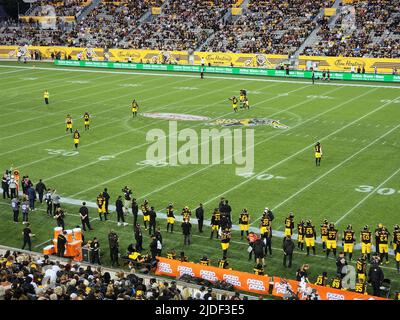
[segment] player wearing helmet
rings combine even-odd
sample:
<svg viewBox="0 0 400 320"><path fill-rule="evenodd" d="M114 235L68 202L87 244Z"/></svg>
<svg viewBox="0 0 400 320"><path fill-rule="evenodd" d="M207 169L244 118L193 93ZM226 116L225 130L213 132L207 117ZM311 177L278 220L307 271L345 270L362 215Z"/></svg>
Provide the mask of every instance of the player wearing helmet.
<svg viewBox="0 0 400 320"><path fill-rule="evenodd" d="M347 253L349 253L349 260L353 259L352 258L355 240L354 230L353 232L352 227L352 226L350 223L347 227L347 228L343 233L342 243L344 248L344 254L346 258Z"/></svg>

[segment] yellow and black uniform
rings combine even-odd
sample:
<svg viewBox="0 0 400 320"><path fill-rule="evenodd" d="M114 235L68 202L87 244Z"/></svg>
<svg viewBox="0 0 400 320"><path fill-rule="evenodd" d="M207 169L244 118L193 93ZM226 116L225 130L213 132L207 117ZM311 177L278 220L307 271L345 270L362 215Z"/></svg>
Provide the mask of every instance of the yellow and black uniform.
<svg viewBox="0 0 400 320"><path fill-rule="evenodd" d="M264 213L261 219L260 229L260 233L263 239L265 239L265 253L266 255L268 251L271 256L272 254L272 222L269 217L267 213Z"/></svg>
<svg viewBox="0 0 400 320"><path fill-rule="evenodd" d="M371 250L372 242L372 235L371 233L368 229L368 227L364 227L364 230L360 232L361 251L362 254L367 256L368 262L370 259Z"/></svg>
<svg viewBox="0 0 400 320"><path fill-rule="evenodd" d="M331 280L330 287L336 289L342 289L342 282L340 278L338 277L336 277Z"/></svg>
<svg viewBox="0 0 400 320"><path fill-rule="evenodd" d="M378 251L380 255L381 260L382 264L383 262L384 257L386 259L386 263L389 263L388 259L389 243L389 237L390 235L386 228L381 228L383 229L379 232L378 233L379 242Z"/></svg>
<svg viewBox="0 0 400 320"><path fill-rule="evenodd" d="M171 228L171 233L173 233L173 229L175 221L174 211L174 207L171 205L170 205L166 208L167 216L167 231L168 233L170 226Z"/></svg>
<svg viewBox="0 0 400 320"><path fill-rule="evenodd" d="M181 213L183 221L184 220L190 221L191 213L191 212L188 207L186 207L182 209L182 213Z"/></svg>
<svg viewBox="0 0 400 320"><path fill-rule="evenodd" d="M327 285L328 277L327 278L326 274L321 274L323 275L318 275L318 276L315 283L313 284L321 286L325 286Z"/></svg>
<svg viewBox="0 0 400 320"><path fill-rule="evenodd" d="M322 155L322 148L320 143L318 141L317 143L314 147L315 154L315 158L316 166L319 166L321 161Z"/></svg>
<svg viewBox="0 0 400 320"><path fill-rule="evenodd" d="M250 107L249 106L249 102L247 96L245 96L243 103L243 108L245 109L249 109Z"/></svg>
<svg viewBox="0 0 400 320"><path fill-rule="evenodd" d="M137 102L135 101L137 100L133 100L131 104L131 108L133 116L134 118L137 114L137 113L139 106Z"/></svg>
<svg viewBox="0 0 400 320"><path fill-rule="evenodd" d="M232 107L235 113L236 112L238 111L238 101L236 97L231 97L233 98L228 99L232 101Z"/></svg>
<svg viewBox="0 0 400 320"><path fill-rule="evenodd" d="M334 226L332 223L329 227L328 231L327 240L326 247L327 245L326 256L328 257L331 250L331 249L333 250L333 254L336 258L337 239L338 235L338 230L334 228Z"/></svg>
<svg viewBox="0 0 400 320"><path fill-rule="evenodd" d="M99 217L102 222L103 218L102 220L102 214L104 214L105 221L106 220L107 220L105 204L105 199L102 194L103 193L101 193L97 196L96 201L98 207L98 211Z"/></svg>
<svg viewBox="0 0 400 320"><path fill-rule="evenodd" d="M395 257L396 265L398 273L400 273L400 239L397 243L395 253L394 251Z"/></svg>
<svg viewBox="0 0 400 320"><path fill-rule="evenodd" d="M45 90L43 95L46 106L47 105L49 104L49 92L46 90Z"/></svg>
<svg viewBox="0 0 400 320"><path fill-rule="evenodd" d="M90 115L86 112L83 117L84 121L84 124L85 130L89 130L90 120Z"/></svg>
<svg viewBox="0 0 400 320"><path fill-rule="evenodd" d="M210 264L210 260L206 257L204 257L200 260L199 264L200 262L200 265L207 266L211 265Z"/></svg>
<svg viewBox="0 0 400 320"><path fill-rule="evenodd" d="M243 236L245 230L246 232L247 237L249 233L249 224L250 218L249 214L245 208L240 215L239 220L239 224L241 232L241 239L243 239Z"/></svg>
<svg viewBox="0 0 400 320"><path fill-rule="evenodd" d="M323 250L325 253L326 248L326 244L328 232L328 221L326 220L324 220L320 227L321 238Z"/></svg>
<svg viewBox="0 0 400 320"><path fill-rule="evenodd" d="M68 115L67 116L65 121L66 125L66 131L67 133L69 129L70 133L72 133L72 122L73 124L72 117Z"/></svg>
<svg viewBox="0 0 400 320"><path fill-rule="evenodd" d="M219 226L220 228L221 215L218 209L215 209L212 215L211 222L211 232L210 239L214 238L213 237L214 231L216 231L216 236L217 240L219 238L218 234Z"/></svg>
<svg viewBox="0 0 400 320"><path fill-rule="evenodd" d="M141 209L143 216L143 221L145 226L145 230L149 230L147 228L147 222L150 222L150 216L149 211L150 213L150 208L148 202L146 201L141 205Z"/></svg>
<svg viewBox="0 0 400 320"><path fill-rule="evenodd" d="M292 236L293 234L294 222L294 218L290 216L286 218L284 223L285 225L285 236Z"/></svg>
<svg viewBox="0 0 400 320"><path fill-rule="evenodd" d="M392 238L392 242L393 250L396 251L397 245L397 244L400 240L400 229L398 225L396 225L393 232Z"/></svg>
<svg viewBox="0 0 400 320"><path fill-rule="evenodd" d="M316 254L315 247L315 242L316 236L315 227L310 223L312 222L307 222L307 223L304 230L305 236L305 241L307 253L307 255L309 255L310 247L312 248L314 256Z"/></svg>
<svg viewBox="0 0 400 320"><path fill-rule="evenodd" d="M135 251L128 255L128 258L133 261L138 262L142 262L144 260L141 254L140 253Z"/></svg>
<svg viewBox="0 0 400 320"><path fill-rule="evenodd" d="M358 281L355 285L355 289L354 289L356 293L363 294L367 295L367 287L365 281L361 280L363 281Z"/></svg>
<svg viewBox="0 0 400 320"><path fill-rule="evenodd" d="M73 135L74 144L76 149L77 149L79 144L80 134L78 131L79 130L75 130L74 134Z"/></svg>
<svg viewBox="0 0 400 320"><path fill-rule="evenodd" d="M218 267L223 269L227 269L229 268L229 264L227 260L226 259L222 259L218 261Z"/></svg>
<svg viewBox="0 0 400 320"><path fill-rule="evenodd" d="M353 259L352 258L353 250L354 249L355 237L354 231L350 229L348 229L343 232L343 236L342 241L345 243L343 243L345 258L346 256L346 254L349 253L349 260Z"/></svg>
<svg viewBox="0 0 400 320"><path fill-rule="evenodd" d="M303 251L304 249L304 242L305 226L304 221L302 221L298 224L297 225L297 230L298 236L297 240L298 248Z"/></svg>
<svg viewBox="0 0 400 320"><path fill-rule="evenodd" d="M175 261L176 257L176 252L173 250L169 251L167 253L167 259L174 259Z"/></svg>
<svg viewBox="0 0 400 320"><path fill-rule="evenodd" d="M262 265L261 264L257 264L259 265L256 265L253 269L254 274L257 275L264 275L264 269Z"/></svg>
<svg viewBox="0 0 400 320"><path fill-rule="evenodd" d="M221 234L221 246L223 253L223 259L226 258L228 249L229 249L230 242L231 238L231 234L228 230L224 230Z"/></svg>
<svg viewBox="0 0 400 320"><path fill-rule="evenodd" d="M356 269L357 279L360 280L365 281L366 279L367 264L365 259L359 258L356 262Z"/></svg>

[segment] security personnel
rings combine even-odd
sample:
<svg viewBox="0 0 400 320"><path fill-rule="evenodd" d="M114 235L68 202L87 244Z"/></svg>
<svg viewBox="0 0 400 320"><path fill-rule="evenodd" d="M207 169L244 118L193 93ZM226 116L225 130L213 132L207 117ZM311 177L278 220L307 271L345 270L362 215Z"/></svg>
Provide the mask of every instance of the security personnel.
<svg viewBox="0 0 400 320"><path fill-rule="evenodd" d="M370 261L371 257L372 236L371 231L370 233L368 225L365 225L363 229L360 233L361 253L364 255L362 256L366 256L368 261Z"/></svg>
<svg viewBox="0 0 400 320"><path fill-rule="evenodd" d="M22 250L24 250L26 245L28 245L28 248L30 252L31 250L31 237L35 236L34 235L31 230L30 228L30 224L26 222L25 227L22 232L23 238L23 243Z"/></svg>
<svg viewBox="0 0 400 320"><path fill-rule="evenodd" d="M321 286L326 286L328 281L327 272L323 272L322 275L318 275L315 283L313 284Z"/></svg>
<svg viewBox="0 0 400 320"><path fill-rule="evenodd" d="M253 269L255 275L264 275L264 269L262 264L257 264Z"/></svg>
<svg viewBox="0 0 400 320"><path fill-rule="evenodd" d="M45 90L43 95L46 106L47 105L49 104L49 94L48 90Z"/></svg>
<svg viewBox="0 0 400 320"><path fill-rule="evenodd" d="M246 232L246 236L250 235L249 234L249 225L250 217L248 212L246 208L244 208L241 213L239 219L239 224L241 232L241 241L243 238L244 232Z"/></svg>
<svg viewBox="0 0 400 320"><path fill-rule="evenodd" d="M110 257L112 264L113 268L116 264L116 266L119 266L118 258L119 248L119 238L117 234L112 230L111 229L108 235L109 244L110 252Z"/></svg>
<svg viewBox="0 0 400 320"><path fill-rule="evenodd" d="M353 251L354 247L355 239L354 230L353 232L352 227L350 224L346 227L348 228L343 232L343 236L342 240L344 249L344 254L346 258L346 254L349 253L349 260L352 260Z"/></svg>
<svg viewBox="0 0 400 320"><path fill-rule="evenodd" d="M143 243L143 237L141 229L140 224L136 224L135 226L134 233L136 244L139 251L142 251L143 249L142 245Z"/></svg>
<svg viewBox="0 0 400 320"><path fill-rule="evenodd" d="M366 280L366 272L367 266L366 261L364 257L361 257L357 259L356 264L356 269L357 279L360 279L364 281Z"/></svg>
<svg viewBox="0 0 400 320"><path fill-rule="evenodd" d="M298 236L297 240L298 250L299 248L302 252L304 249L304 235L305 223L303 219L297 225L297 230Z"/></svg>
<svg viewBox="0 0 400 320"><path fill-rule="evenodd" d="M285 236L291 236L293 235L294 221L294 215L291 211L289 215L287 218L286 218L284 223L285 225Z"/></svg>
<svg viewBox="0 0 400 320"><path fill-rule="evenodd" d="M338 236L338 230L336 229L335 228L333 223L330 223L329 226L328 231L327 242L327 246L326 257L328 257L332 248L333 251L333 255L336 257L337 240Z"/></svg>
<svg viewBox="0 0 400 320"><path fill-rule="evenodd" d="M169 230L170 227L171 229L171 233L173 233L173 229L175 221L174 210L173 204L171 203L170 202L166 209L167 215L167 233Z"/></svg>
<svg viewBox="0 0 400 320"><path fill-rule="evenodd" d="M99 248L100 246L97 238L95 237L94 236L93 240L90 245L91 251L91 263L93 264L97 264L101 265L100 258L100 252Z"/></svg>
<svg viewBox="0 0 400 320"><path fill-rule="evenodd" d="M385 257L386 261L386 265L387 264L389 263L388 258L389 242L389 238L390 234L386 228L387 227L382 227L381 231L378 232L379 243L378 250L380 257L381 264L383 264L383 260Z"/></svg>
<svg viewBox="0 0 400 320"><path fill-rule="evenodd" d="M137 225L137 221L138 213L139 209L138 204L135 198L132 199L131 211L132 209L133 219L133 226L135 227Z"/></svg>
<svg viewBox="0 0 400 320"><path fill-rule="evenodd" d="M231 238L231 234L228 228L226 228L222 231L221 236L221 246L223 254L223 258L225 258L227 257L227 253L229 248Z"/></svg>
<svg viewBox="0 0 400 320"><path fill-rule="evenodd" d="M324 253L326 250L326 244L328 232L328 224L329 224L327 219L324 219L324 220L320 227L321 238L323 251Z"/></svg>
<svg viewBox="0 0 400 320"><path fill-rule="evenodd" d="M200 261L199 263L201 264L199 265L208 266L210 265L210 258L209 260L207 256L203 256Z"/></svg>
<svg viewBox="0 0 400 320"><path fill-rule="evenodd" d="M306 222L305 231L305 241L307 253L308 256L310 252L310 248L312 248L314 256L316 253L315 247L315 243L316 235L315 228L312 224L311 220L307 220Z"/></svg>

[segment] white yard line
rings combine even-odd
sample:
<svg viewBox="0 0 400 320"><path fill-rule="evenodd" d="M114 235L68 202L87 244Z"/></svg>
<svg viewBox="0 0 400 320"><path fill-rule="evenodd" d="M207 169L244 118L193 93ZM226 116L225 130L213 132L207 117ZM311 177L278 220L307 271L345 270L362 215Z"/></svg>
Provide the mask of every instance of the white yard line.
<svg viewBox="0 0 400 320"><path fill-rule="evenodd" d="M348 162L356 156L364 151L376 143L383 138L392 133L392 132L400 127L400 124L388 131L384 134L374 140L364 147L358 151L354 153L349 157L332 168L299 190L278 204L272 207L275 211L277 209L310 187L337 169L342 167L344 164ZM259 218L253 221L252 224L259 220L261 218Z"/></svg>
<svg viewBox="0 0 400 320"><path fill-rule="evenodd" d="M47 68L43 67L36 67L36 69L43 70L47 70L69 72L105 73L121 74L140 75L148 76L167 77L175 77L196 78L200 77L197 75L172 73L156 73L149 71L137 72L133 72L130 70L124 71L92 70L81 68L83 69L74 69L70 67L61 68L59 67L54 68L52 67ZM278 83L305 84L311 84L311 81L287 80L265 79L265 77L259 78L255 76L253 77L239 77L235 75L230 76L223 76L213 75L210 73L206 73L205 78L209 79L213 78L229 80L245 81L260 82L274 82ZM379 85L363 84L347 83L343 80L333 80L338 82L320 83L318 82L313 85L340 86L356 87L379 88L400 89L400 86ZM0 65L0 68L25 68L29 69L33 67L11 66Z"/></svg>
<svg viewBox="0 0 400 320"><path fill-rule="evenodd" d="M335 223L336 224L337 224L343 220L345 218L352 212L356 209L370 197L375 194L375 192L379 189L386 183L390 180L396 175L400 172L400 168L399 168L374 189L373 191L369 193L354 206L339 218Z"/></svg>
<svg viewBox="0 0 400 320"><path fill-rule="evenodd" d="M159 192L171 186L181 182L197 174L209 169L218 164L211 164L184 176L183 178L173 180L172 182L165 185L151 192L144 195L137 199L145 199L149 197L149 196ZM287 111L316 99L317 98L309 98L307 99L302 101L294 105L293 105L286 109L281 110L270 115L268 117L272 117L277 114L287 112ZM279 134L275 134L275 135L269 137L263 140L262 142L264 142L273 138L277 136ZM334 89L329 91L324 94L328 94L334 92L332 91L336 91L340 89L341 88L336 88ZM233 157L228 157L228 159L232 158ZM224 160L226 160L225 157Z"/></svg>
<svg viewBox="0 0 400 320"><path fill-rule="evenodd" d="M0 73L0 76L5 74L9 74L14 73L26 71L26 69L18 69L20 70L15 70L3 72Z"/></svg>
<svg viewBox="0 0 400 320"><path fill-rule="evenodd" d="M388 105L392 104L392 102L387 102L355 120L329 134L324 137L320 138L319 141L322 141L332 136L365 118L375 113ZM241 187L246 184L255 179L259 175L255 175L251 177L240 183L218 195L210 199L205 202L201 202L205 205L221 197L222 196L226 196L226 194ZM311 144L307 146L278 162L266 169L259 173L263 174L280 165L312 147L315 144ZM372 90L370 90L365 93L361 95L355 97L341 104L341 105L346 104L358 99L362 96L372 92Z"/></svg>
<svg viewBox="0 0 400 320"><path fill-rule="evenodd" d="M145 169L149 167L151 165L145 165L118 176L102 182L99 184L103 185L129 175L138 171L144 170ZM138 148L139 147L145 146L151 144L151 142L147 142L140 145L130 149L126 150L123 151L117 154L118 155L125 153ZM72 197L84 193L93 189L97 187L98 186L95 186L81 191L70 196ZM232 111L227 113L210 120L211 121L221 118L232 113ZM289 93L301 90L309 86L305 86L303 87L298 88L295 90L289 91ZM279 98L279 95L274 97L264 100L264 102ZM187 127L188 128L194 128L202 125L204 124L200 123L199 124ZM172 155L174 156L178 154L178 152L176 152ZM166 137L164 138L167 139L173 132ZM207 142L208 144L208 140L199 145L201 145ZM85 167L92 164L88 164L83 167ZM171 156L169 154L168 158ZM94 162L97 163L98 161Z"/></svg>

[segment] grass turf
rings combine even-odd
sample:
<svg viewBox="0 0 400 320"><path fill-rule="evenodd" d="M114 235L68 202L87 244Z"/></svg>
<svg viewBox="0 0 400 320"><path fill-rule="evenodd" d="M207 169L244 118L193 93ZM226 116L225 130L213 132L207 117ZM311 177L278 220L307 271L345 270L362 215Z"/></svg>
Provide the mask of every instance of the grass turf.
<svg viewBox="0 0 400 320"><path fill-rule="evenodd" d="M107 186L113 201L125 184L131 186L140 203L146 198L158 211L162 211L169 202L173 202L177 211L187 204L193 210L200 201L205 204L206 218L210 218L212 209L217 206L220 195L227 197L233 209L233 217L236 224L241 209L245 207L249 210L253 226L258 226L258 220L265 206L272 208L276 217L273 224L273 230L283 230L283 221L289 211L294 211L296 224L300 218L311 219L317 227L325 217L337 224L341 232L350 222L357 233L366 223L373 229L378 222L384 223L392 231L393 225L400 222L396 216L400 189L398 145L399 132L398 127L400 86L375 83L359 86L352 82L339 82L323 85L299 81L282 82L271 78L232 77L211 75L202 80L190 74L160 74L123 71L112 73L103 70L83 69L77 72L44 64L24 69L15 68L16 63L1 63L0 74L1 98L0 133L1 148L0 167L5 169L13 165L35 182L41 177L48 187L56 188L63 196L76 199L94 201L97 194ZM193 165L161 166L141 165L149 145L145 136L150 129L159 128L168 133L168 121L143 117L131 118L130 103L134 96L140 104L140 112L169 112L229 119L258 117L277 119L290 127L286 131L263 126L255 127L255 167L252 174L240 177L235 172L236 165ZM293 269L283 269L281 265L280 238L273 238L274 254L267 261L266 273L293 278L297 267L306 262L311 265L311 280L326 269L331 277L335 272L335 262L322 256L322 249L318 246L317 251L321 256L307 257L301 252L295 252ZM209 230L202 234L194 233L191 246L184 249L178 224L174 235L164 233L164 252L173 247L178 251L183 248L192 261L197 261L206 253L215 264L221 255L219 243L207 239ZM121 238L121 248L125 249L134 240L131 226L117 228L114 213L111 222L92 221L95 231L86 233L86 237L98 236L104 252L104 263L108 262L106 235L110 228L116 228ZM21 245L21 225L13 224L7 200L1 206L0 243L17 247ZM33 232L37 234L34 245L39 252L51 235L55 222L41 211L30 214ZM235 231L228 257L232 268L251 272L254 263L247 261L246 245ZM237 94L243 87L249 92L250 110L233 113L228 98ZM75 154L71 135L65 133L64 118L69 113L74 118L74 127L81 131L79 154ZM321 167L315 167L312 145L318 140L322 143L324 154ZM394 289L400 288L393 257L391 263L384 268L385 276L392 279ZM206 127L204 122L180 121L177 129L192 128L198 132ZM82 116L86 110L92 115L90 132L84 132ZM79 223L77 216L69 215L66 219L67 227L73 227ZM44 88L50 91L50 106L45 106L42 99ZM78 206L65 205L69 213L76 214ZM104 156L114 156L108 160L100 160ZM159 220L159 224L165 229L165 221ZM91 209L91 219L98 217Z"/></svg>

